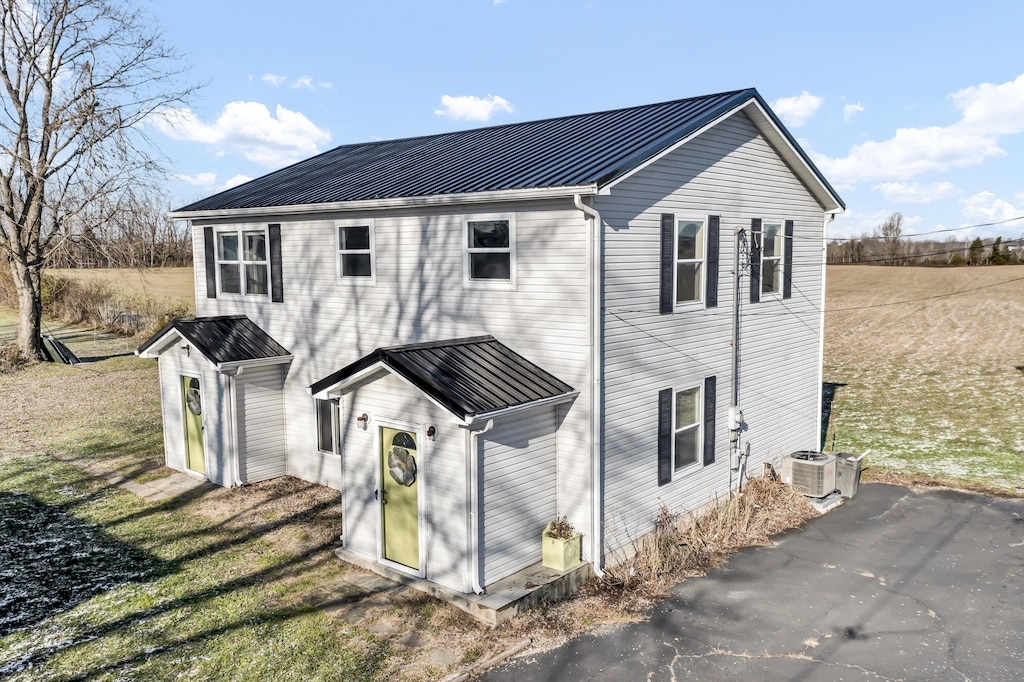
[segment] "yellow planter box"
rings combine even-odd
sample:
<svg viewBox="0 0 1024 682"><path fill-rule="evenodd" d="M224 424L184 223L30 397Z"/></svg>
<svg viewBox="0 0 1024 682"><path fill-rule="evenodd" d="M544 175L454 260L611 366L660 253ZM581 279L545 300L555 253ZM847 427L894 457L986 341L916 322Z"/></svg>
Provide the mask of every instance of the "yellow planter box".
<svg viewBox="0 0 1024 682"><path fill-rule="evenodd" d="M570 539L560 539L548 537L546 533L553 523L549 523L542 534L542 559L544 567L562 572L572 569L581 562L581 533L575 533Z"/></svg>

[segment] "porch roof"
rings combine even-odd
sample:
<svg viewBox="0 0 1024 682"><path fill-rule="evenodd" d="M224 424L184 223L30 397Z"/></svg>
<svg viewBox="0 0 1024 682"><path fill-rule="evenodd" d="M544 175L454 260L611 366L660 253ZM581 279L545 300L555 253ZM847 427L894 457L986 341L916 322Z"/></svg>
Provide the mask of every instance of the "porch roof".
<svg viewBox="0 0 1024 682"><path fill-rule="evenodd" d="M175 318L137 348L136 354L142 357L154 357L159 355L172 337L176 335L186 340L208 360L222 369L243 364L284 362L292 358L291 353L245 315L193 318Z"/></svg>
<svg viewBox="0 0 1024 682"><path fill-rule="evenodd" d="M496 340L493 336L479 336L377 349L353 363L311 385L309 390L314 396L347 392L347 387L373 375L378 371L389 371L407 381L433 401L460 419L468 422L493 413L525 407L541 402L554 402L571 399L577 393L572 387Z"/></svg>

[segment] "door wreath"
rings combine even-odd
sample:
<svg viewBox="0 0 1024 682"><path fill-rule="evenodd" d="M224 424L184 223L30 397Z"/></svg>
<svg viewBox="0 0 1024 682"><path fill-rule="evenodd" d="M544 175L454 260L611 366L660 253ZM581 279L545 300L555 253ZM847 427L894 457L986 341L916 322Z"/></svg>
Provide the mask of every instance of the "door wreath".
<svg viewBox="0 0 1024 682"><path fill-rule="evenodd" d="M394 444L388 453L388 461L389 473L394 480L401 485L407 487L411 486L415 482L417 469L415 459L411 453L405 448Z"/></svg>

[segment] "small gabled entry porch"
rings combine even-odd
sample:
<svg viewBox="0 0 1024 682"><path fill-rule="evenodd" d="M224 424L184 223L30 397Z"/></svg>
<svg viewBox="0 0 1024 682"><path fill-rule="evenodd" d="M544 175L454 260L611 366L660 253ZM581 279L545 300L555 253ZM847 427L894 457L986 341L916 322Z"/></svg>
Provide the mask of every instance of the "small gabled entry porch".
<svg viewBox="0 0 1024 682"><path fill-rule="evenodd" d="M560 420L578 391L490 336L381 348L309 387L314 399L336 401L343 484L343 549L338 555L379 573L433 592L457 594L465 605L482 603L503 589L502 582L541 561L541 533L546 523L558 517L556 453ZM538 582L531 574L520 581L521 586Z"/></svg>
<svg viewBox="0 0 1024 682"><path fill-rule="evenodd" d="M286 474L286 454L283 396L284 377L294 356L245 315L197 318L175 318L135 350L138 356L158 359L166 466L226 487L258 482Z"/></svg>

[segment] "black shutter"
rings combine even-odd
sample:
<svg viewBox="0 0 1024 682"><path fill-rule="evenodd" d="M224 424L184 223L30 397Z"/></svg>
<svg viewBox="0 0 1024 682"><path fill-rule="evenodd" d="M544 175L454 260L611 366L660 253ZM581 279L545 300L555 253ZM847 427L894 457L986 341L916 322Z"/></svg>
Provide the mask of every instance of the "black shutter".
<svg viewBox="0 0 1024 682"><path fill-rule="evenodd" d="M659 393L658 409L659 413L658 436L658 485L661 486L671 482L672 476L672 409L673 393L672 389L663 389Z"/></svg>
<svg viewBox="0 0 1024 682"><path fill-rule="evenodd" d="M206 287L207 298L217 298L217 283L216 279L217 271L214 228L211 226L204 227L204 245L205 265Z"/></svg>
<svg viewBox="0 0 1024 682"><path fill-rule="evenodd" d="M754 218L751 223L750 258L750 303L758 303L760 299L761 283L761 241L762 221L758 218Z"/></svg>
<svg viewBox="0 0 1024 682"><path fill-rule="evenodd" d="M674 293L675 233L675 221L674 214L661 214L660 290L660 314L671 314L674 309Z"/></svg>
<svg viewBox="0 0 1024 682"><path fill-rule="evenodd" d="M704 388L704 422L703 465L707 466L715 461L715 435L716 413L716 376L705 377Z"/></svg>
<svg viewBox="0 0 1024 682"><path fill-rule="evenodd" d="M283 291L282 266L280 235L280 224L270 224L268 229L270 260L271 294L271 300L274 302L284 302Z"/></svg>
<svg viewBox="0 0 1024 682"><path fill-rule="evenodd" d="M793 254L793 243L794 221L790 220L786 220L784 224L784 247L783 270L783 299L788 299L792 297Z"/></svg>
<svg viewBox="0 0 1024 682"><path fill-rule="evenodd" d="M712 308L717 307L719 268L720 235L720 217L715 214L708 216L707 241L706 286L706 308Z"/></svg>

